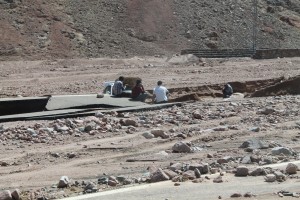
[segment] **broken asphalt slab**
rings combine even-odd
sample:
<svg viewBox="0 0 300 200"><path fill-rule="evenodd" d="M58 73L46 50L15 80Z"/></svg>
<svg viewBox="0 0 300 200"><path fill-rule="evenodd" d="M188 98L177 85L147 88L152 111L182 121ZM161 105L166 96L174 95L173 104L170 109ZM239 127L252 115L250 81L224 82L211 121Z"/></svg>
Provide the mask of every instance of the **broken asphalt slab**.
<svg viewBox="0 0 300 200"><path fill-rule="evenodd" d="M48 109L53 109L49 111L45 111L25 113L9 115L0 116L0 122L16 121L21 120L52 120L60 118L90 116L95 115L96 112L102 112L104 113L113 111L118 112L129 112L150 110L154 110L173 106L176 105L180 107L181 103L150 104L140 102L132 101L128 98L115 98L108 96L103 97L105 98L96 98L96 95L68 95L66 96L53 96L53 97L49 104L47 104Z"/></svg>
<svg viewBox="0 0 300 200"><path fill-rule="evenodd" d="M103 107L101 108L122 107L131 107L145 105L147 104L142 102L136 101L130 101L130 98L116 98L105 94L103 98L97 98L97 94L89 94L87 95L69 95L51 96L45 108L49 111L53 110L57 110L73 108L96 108Z"/></svg>

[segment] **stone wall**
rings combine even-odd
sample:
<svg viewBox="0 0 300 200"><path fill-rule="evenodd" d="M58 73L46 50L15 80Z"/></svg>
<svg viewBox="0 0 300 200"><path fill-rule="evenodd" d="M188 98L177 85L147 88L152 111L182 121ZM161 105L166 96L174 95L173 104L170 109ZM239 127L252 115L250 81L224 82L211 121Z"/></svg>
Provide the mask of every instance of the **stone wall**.
<svg viewBox="0 0 300 200"><path fill-rule="evenodd" d="M260 50L256 50L256 52L253 58L258 59L271 59L275 58L292 57L300 57L300 49L258 49Z"/></svg>

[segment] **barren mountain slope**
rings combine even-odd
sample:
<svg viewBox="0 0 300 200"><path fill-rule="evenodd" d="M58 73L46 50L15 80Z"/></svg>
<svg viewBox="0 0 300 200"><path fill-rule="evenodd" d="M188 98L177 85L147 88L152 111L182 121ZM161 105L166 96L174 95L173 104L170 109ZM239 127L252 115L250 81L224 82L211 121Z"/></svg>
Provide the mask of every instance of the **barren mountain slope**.
<svg viewBox="0 0 300 200"><path fill-rule="evenodd" d="M140 55L157 55L173 53L177 53L186 48L252 48L253 18L254 11L252 1L232 0L223 1L177 0L60 0L44 1L18 0L0 0L0 60L23 59L35 59L73 57L99 57L106 56L110 57ZM257 26L258 36L258 48L297 48L300 44L300 2L296 0L258 0L258 15Z"/></svg>

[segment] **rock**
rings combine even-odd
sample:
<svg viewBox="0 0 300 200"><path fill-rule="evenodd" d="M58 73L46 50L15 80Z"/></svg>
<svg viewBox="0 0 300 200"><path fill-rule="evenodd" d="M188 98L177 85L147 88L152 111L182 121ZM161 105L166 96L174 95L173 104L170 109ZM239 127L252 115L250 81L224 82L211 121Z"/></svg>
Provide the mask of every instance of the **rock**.
<svg viewBox="0 0 300 200"><path fill-rule="evenodd" d="M199 111L196 111L192 113L193 117L196 119L203 119L203 117Z"/></svg>
<svg viewBox="0 0 300 200"><path fill-rule="evenodd" d="M277 182L278 181L282 181L286 180L286 176L281 172L280 171L276 171L273 173L276 177Z"/></svg>
<svg viewBox="0 0 300 200"><path fill-rule="evenodd" d="M248 176L249 170L246 166L239 166L238 168L237 166L236 173L235 175L238 176Z"/></svg>
<svg viewBox="0 0 300 200"><path fill-rule="evenodd" d="M294 152L288 148L282 147L276 147L272 149L272 155L277 155L282 154L290 156L295 154L294 153Z"/></svg>
<svg viewBox="0 0 300 200"><path fill-rule="evenodd" d="M207 163L201 164L197 163L193 163L191 164L190 164L188 168L189 170L193 170L198 169L201 174L205 174L209 172L209 165Z"/></svg>
<svg viewBox="0 0 300 200"><path fill-rule="evenodd" d="M85 187L84 189L86 190L90 190L94 191L97 190L97 185L96 184L92 182L88 182Z"/></svg>
<svg viewBox="0 0 300 200"><path fill-rule="evenodd" d="M67 154L68 158L70 158L71 159L76 157L76 153L72 152Z"/></svg>
<svg viewBox="0 0 300 200"><path fill-rule="evenodd" d="M298 169L298 166L292 163L289 163L286 168L286 170L285 170L287 174L296 174Z"/></svg>
<svg viewBox="0 0 300 200"><path fill-rule="evenodd" d="M180 183L176 182L175 184L174 182L174 186L180 186Z"/></svg>
<svg viewBox="0 0 300 200"><path fill-rule="evenodd" d="M300 194L295 192L293 192L292 197L299 198L300 196Z"/></svg>
<svg viewBox="0 0 300 200"><path fill-rule="evenodd" d="M134 120L130 119L126 119L124 122L124 125L127 126L132 126L137 127L138 126L138 122Z"/></svg>
<svg viewBox="0 0 300 200"><path fill-rule="evenodd" d="M27 131L30 135L37 135L36 131L34 129L28 128Z"/></svg>
<svg viewBox="0 0 300 200"><path fill-rule="evenodd" d="M253 150L256 149L267 149L269 146L266 142L259 140L255 138L251 138L253 139L250 139L244 142L243 143L240 147L241 148L248 148Z"/></svg>
<svg viewBox="0 0 300 200"><path fill-rule="evenodd" d="M213 158L213 155L208 153L207 156L207 158Z"/></svg>
<svg viewBox="0 0 300 200"><path fill-rule="evenodd" d="M275 182L276 180L276 176L273 174L269 174L265 176L265 181L268 182Z"/></svg>
<svg viewBox="0 0 300 200"><path fill-rule="evenodd" d="M108 177L101 177L99 178L98 179L98 184L108 184Z"/></svg>
<svg viewBox="0 0 300 200"><path fill-rule="evenodd" d="M180 141L180 142L175 143L173 147L172 148L173 151L179 153L191 153L192 151L190 146L189 146L184 142Z"/></svg>
<svg viewBox="0 0 300 200"><path fill-rule="evenodd" d="M263 168L256 168L256 169L250 172L249 175L253 176L266 175L266 174Z"/></svg>
<svg viewBox="0 0 300 200"><path fill-rule="evenodd" d="M228 127L226 126L219 126L221 127L216 127L212 129L215 131L227 131L228 129Z"/></svg>
<svg viewBox="0 0 300 200"><path fill-rule="evenodd" d="M160 137L164 139L169 138L169 135L165 133L166 132L160 129L153 129L155 130L151 130L151 134L152 134L156 137Z"/></svg>
<svg viewBox="0 0 300 200"><path fill-rule="evenodd" d="M159 169L157 167L152 165L153 166L148 166L147 169L148 170L150 174L154 173Z"/></svg>
<svg viewBox="0 0 300 200"><path fill-rule="evenodd" d="M230 196L231 197L233 198L242 197L242 194L239 193L235 193Z"/></svg>
<svg viewBox="0 0 300 200"><path fill-rule="evenodd" d="M160 167L158 170L150 175L150 181L152 182L156 182L165 181L170 179L164 172Z"/></svg>
<svg viewBox="0 0 300 200"><path fill-rule="evenodd" d="M183 164L181 163L176 163L172 164L169 168L173 171L180 170L182 170L183 166Z"/></svg>
<svg viewBox="0 0 300 200"><path fill-rule="evenodd" d="M222 164L230 162L228 161L232 161L236 160L232 157L230 156L226 156L222 158L217 160L217 163Z"/></svg>
<svg viewBox="0 0 300 200"><path fill-rule="evenodd" d="M102 118L105 116L102 112L98 111L95 113L95 117Z"/></svg>
<svg viewBox="0 0 300 200"><path fill-rule="evenodd" d="M104 98L104 94L102 93L98 93L96 97L97 98Z"/></svg>
<svg viewBox="0 0 300 200"><path fill-rule="evenodd" d="M164 169L163 172L171 179L172 179L178 175L178 174L173 171L169 169Z"/></svg>
<svg viewBox="0 0 300 200"><path fill-rule="evenodd" d="M222 176L219 176L213 179L214 184L215 183L222 183L223 181Z"/></svg>
<svg viewBox="0 0 300 200"><path fill-rule="evenodd" d="M194 180L196 178L195 173L193 170L189 170L185 172L182 174L183 179Z"/></svg>
<svg viewBox="0 0 300 200"><path fill-rule="evenodd" d="M66 176L62 176L59 181L58 185L56 186L59 188L63 188L68 187L68 186L70 182L69 178Z"/></svg>
<svg viewBox="0 0 300 200"><path fill-rule="evenodd" d="M123 182L124 185L129 185L133 183L133 180L131 179L126 178Z"/></svg>
<svg viewBox="0 0 300 200"><path fill-rule="evenodd" d="M218 172L220 170L217 168L211 168L210 171L210 173L214 174Z"/></svg>
<svg viewBox="0 0 300 200"><path fill-rule="evenodd" d="M199 169L195 168L197 169L194 169L194 171L196 178L200 178L201 177L201 173L200 173Z"/></svg>
<svg viewBox="0 0 300 200"><path fill-rule="evenodd" d="M69 129L69 127L65 126L61 127L58 127L57 130L58 132L62 132L70 130Z"/></svg>
<svg viewBox="0 0 300 200"><path fill-rule="evenodd" d="M108 179L118 183L118 181L116 177L114 176L109 176Z"/></svg>
<svg viewBox="0 0 300 200"><path fill-rule="evenodd" d="M191 181L194 183L201 183L205 180L202 178L198 178Z"/></svg>
<svg viewBox="0 0 300 200"><path fill-rule="evenodd" d="M11 192L9 190L5 190L1 192L0 193L0 200L13 200L12 197Z"/></svg>
<svg viewBox="0 0 300 200"><path fill-rule="evenodd" d="M144 132L142 135L147 139L151 139L155 137L154 135L147 131L148 132Z"/></svg>
<svg viewBox="0 0 300 200"><path fill-rule="evenodd" d="M251 160L250 156L247 156L243 157L243 159L241 161L242 164L251 164Z"/></svg>
<svg viewBox="0 0 300 200"><path fill-rule="evenodd" d="M5 161L0 161L0 165L6 167L4 166L9 166L9 163Z"/></svg>
<svg viewBox="0 0 300 200"><path fill-rule="evenodd" d="M87 132L89 132L93 130L93 126L89 124L90 125L87 125L84 127L84 131Z"/></svg>
<svg viewBox="0 0 300 200"><path fill-rule="evenodd" d="M247 198L252 198L250 197L256 196L250 192L248 192L243 195L243 196Z"/></svg>
<svg viewBox="0 0 300 200"><path fill-rule="evenodd" d="M271 114L275 112L275 109L271 108L264 108L266 109L258 110L260 111L257 113L262 114L268 115Z"/></svg>
<svg viewBox="0 0 300 200"><path fill-rule="evenodd" d="M201 171L200 169L201 174L206 174L210 172L210 165L207 163L203 163L203 167Z"/></svg>
<svg viewBox="0 0 300 200"><path fill-rule="evenodd" d="M250 156L251 162L255 163L259 163L261 160L261 156L256 155L252 155Z"/></svg>
<svg viewBox="0 0 300 200"><path fill-rule="evenodd" d="M255 132L259 132L260 130L260 128L258 127L253 127L249 129L250 131Z"/></svg>
<svg viewBox="0 0 300 200"><path fill-rule="evenodd" d="M182 182L182 177L180 176L176 176L172 178L172 182Z"/></svg>
<svg viewBox="0 0 300 200"><path fill-rule="evenodd" d="M117 176L116 179L118 182L123 183L126 179L126 177L121 175L119 176Z"/></svg>
<svg viewBox="0 0 300 200"><path fill-rule="evenodd" d="M13 199L14 200L20 200L20 194L21 196L20 191L19 189L14 189L11 193L11 195Z"/></svg>
<svg viewBox="0 0 300 200"><path fill-rule="evenodd" d="M113 180L108 180L108 185L113 187L116 186L117 186L118 182L117 182Z"/></svg>

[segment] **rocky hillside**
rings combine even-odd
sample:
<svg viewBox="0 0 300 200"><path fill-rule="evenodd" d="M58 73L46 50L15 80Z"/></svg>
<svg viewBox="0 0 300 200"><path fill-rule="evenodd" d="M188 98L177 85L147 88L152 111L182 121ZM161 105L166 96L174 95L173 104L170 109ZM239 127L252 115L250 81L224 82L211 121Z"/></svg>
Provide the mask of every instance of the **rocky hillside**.
<svg viewBox="0 0 300 200"><path fill-rule="evenodd" d="M252 0L228 0L224 1L218 0L213 1L207 0L101 0L41 0L37 1L25 0L0 0L0 60L60 58L87 57L119 57L139 55L166 55L180 52L181 49L192 48L219 48L253 48L253 31L257 29L257 48L298 48L300 44L300 0L258 0L257 28L253 29L253 5Z"/></svg>

